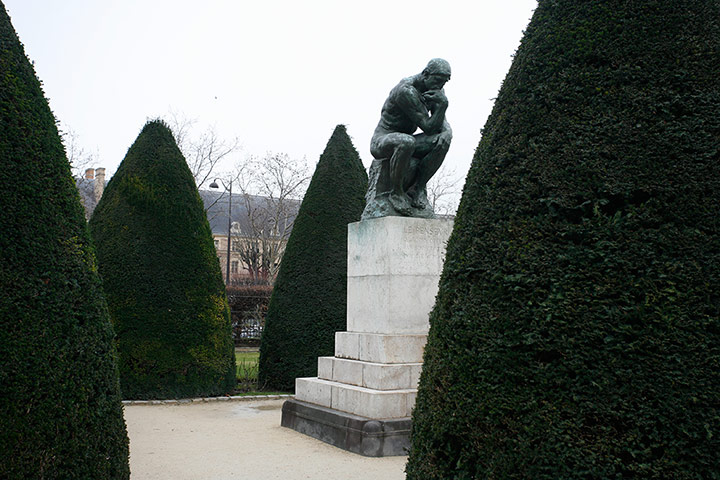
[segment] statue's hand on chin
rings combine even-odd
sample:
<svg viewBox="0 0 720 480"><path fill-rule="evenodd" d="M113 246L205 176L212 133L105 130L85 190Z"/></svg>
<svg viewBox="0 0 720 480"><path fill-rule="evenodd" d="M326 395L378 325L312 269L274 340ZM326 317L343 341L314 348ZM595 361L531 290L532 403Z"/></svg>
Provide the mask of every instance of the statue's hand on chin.
<svg viewBox="0 0 720 480"><path fill-rule="evenodd" d="M448 102L447 98L442 90L428 90L422 94L424 100L430 109L441 106L447 106Z"/></svg>

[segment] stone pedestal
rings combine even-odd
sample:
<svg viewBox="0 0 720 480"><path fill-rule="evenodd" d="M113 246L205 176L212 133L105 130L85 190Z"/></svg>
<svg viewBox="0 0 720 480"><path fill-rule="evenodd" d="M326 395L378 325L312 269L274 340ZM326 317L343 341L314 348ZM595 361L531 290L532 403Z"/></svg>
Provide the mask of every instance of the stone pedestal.
<svg viewBox="0 0 720 480"><path fill-rule="evenodd" d="M368 456L404 455L409 444L410 417L415 401L428 329L428 315L434 303L443 263L446 243L452 228L452 220L424 219L391 216L362 221L348 225L347 332L336 332L334 357L318 358L318 377L296 379L296 397L283 406L282 425L348 450Z"/></svg>

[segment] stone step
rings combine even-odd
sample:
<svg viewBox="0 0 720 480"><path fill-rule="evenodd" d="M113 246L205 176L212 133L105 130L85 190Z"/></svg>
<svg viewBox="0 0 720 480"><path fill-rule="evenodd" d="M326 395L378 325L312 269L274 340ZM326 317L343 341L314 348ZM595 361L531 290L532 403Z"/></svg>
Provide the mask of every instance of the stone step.
<svg viewBox="0 0 720 480"><path fill-rule="evenodd" d="M383 391L311 377L313 378L297 378L295 398L300 401L306 402L361 416L375 419L398 418L410 417L417 395L417 390L413 389L391 390Z"/></svg>
<svg viewBox="0 0 720 480"><path fill-rule="evenodd" d="M397 335L393 334L379 334L355 332L335 332L335 357L385 364L422 363L424 347L427 340L427 335L422 333Z"/></svg>
<svg viewBox="0 0 720 480"><path fill-rule="evenodd" d="M318 378L379 390L416 389L418 384L423 363L386 364L369 362L333 357L318 357Z"/></svg>
<svg viewBox="0 0 720 480"><path fill-rule="evenodd" d="M338 447L361 455L375 457L407 455L410 444L411 418L404 418L377 420L344 412L297 400L288 400L283 405L282 410L281 425L292 429Z"/></svg>

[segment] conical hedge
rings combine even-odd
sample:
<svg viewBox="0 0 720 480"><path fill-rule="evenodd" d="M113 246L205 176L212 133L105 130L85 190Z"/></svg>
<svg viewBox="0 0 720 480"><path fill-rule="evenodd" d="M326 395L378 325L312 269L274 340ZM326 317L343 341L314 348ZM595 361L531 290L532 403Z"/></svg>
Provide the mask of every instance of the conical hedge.
<svg viewBox="0 0 720 480"><path fill-rule="evenodd" d="M129 479L128 441L122 410L112 330L80 201L54 119L40 85L12 26L4 5L0 5L0 478Z"/></svg>
<svg viewBox="0 0 720 480"><path fill-rule="evenodd" d="M541 0L501 89L471 166L449 246L431 327L413 423L412 444L407 472L409 479L618 479L720 479L720 46L720 1L615 1Z"/></svg>
<svg viewBox="0 0 720 480"><path fill-rule="evenodd" d="M338 125L334 131L319 161L296 217L270 300L260 347L259 382L267 388L293 392L295 378L317 375L317 357L334 354L334 332L346 329L347 224L359 221L364 205L368 178L359 156L343 125Z"/></svg>
<svg viewBox="0 0 720 480"><path fill-rule="evenodd" d="M120 379L123 397L129 399L172 398L219 395L232 390L235 382L234 346L232 341L228 304L208 222L191 173L168 127L160 121L150 121L145 126L111 180L90 221L90 228L97 246L100 273L103 278L112 320L116 330L120 362Z"/></svg>

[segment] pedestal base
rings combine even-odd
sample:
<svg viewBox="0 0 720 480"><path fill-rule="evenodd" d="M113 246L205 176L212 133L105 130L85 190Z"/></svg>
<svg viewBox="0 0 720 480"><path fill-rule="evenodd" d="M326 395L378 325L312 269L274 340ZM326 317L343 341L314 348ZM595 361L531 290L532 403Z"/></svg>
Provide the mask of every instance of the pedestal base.
<svg viewBox="0 0 720 480"><path fill-rule="evenodd" d="M406 455L410 445L411 418L377 419L371 419L296 400L288 400L283 404L281 425L345 450L365 456L373 457L394 456Z"/></svg>
<svg viewBox="0 0 720 480"><path fill-rule="evenodd" d="M318 377L296 378L295 399L283 405L282 425L352 452L367 456L405 455L409 444L411 414L415 404L424 348L429 327L428 315L434 303L444 259L445 243L452 229L452 221L397 217L383 217L348 225L348 263L347 332L336 332L335 356L318 358Z"/></svg>

